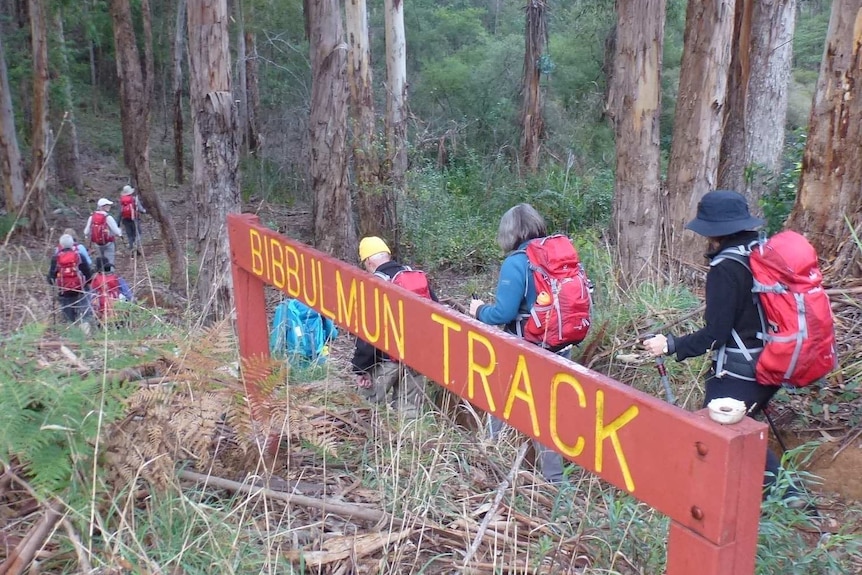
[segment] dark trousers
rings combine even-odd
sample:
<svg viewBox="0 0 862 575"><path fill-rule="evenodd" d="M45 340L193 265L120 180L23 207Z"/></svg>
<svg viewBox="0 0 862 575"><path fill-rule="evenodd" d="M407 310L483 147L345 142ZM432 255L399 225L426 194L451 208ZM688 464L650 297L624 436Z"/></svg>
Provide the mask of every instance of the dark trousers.
<svg viewBox="0 0 862 575"><path fill-rule="evenodd" d="M61 311L64 317L68 322L73 323L79 319L83 319L86 315L87 309L86 303L87 303L86 293L78 292L63 292L58 295L58 299Z"/></svg>
<svg viewBox="0 0 862 575"><path fill-rule="evenodd" d="M713 371L711 376L706 382L706 389L703 407L705 408L710 401L717 398L728 397L744 402L749 411L747 416L755 418L765 408L770 400L780 388L779 386L763 385L750 381L742 380L728 376L716 378ZM780 458L769 448L767 452L764 480L764 489L771 488L780 469Z"/></svg>
<svg viewBox="0 0 862 575"><path fill-rule="evenodd" d="M123 218L121 222L126 240L127 246L131 249L135 249L138 245L140 239L139 236L139 227L138 220L135 220Z"/></svg>

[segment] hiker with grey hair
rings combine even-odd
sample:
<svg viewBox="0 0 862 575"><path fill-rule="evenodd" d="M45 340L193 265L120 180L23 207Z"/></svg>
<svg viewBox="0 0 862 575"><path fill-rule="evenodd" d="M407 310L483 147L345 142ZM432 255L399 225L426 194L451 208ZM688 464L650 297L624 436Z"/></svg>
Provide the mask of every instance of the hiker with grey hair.
<svg viewBox="0 0 862 575"><path fill-rule="evenodd" d="M84 235L89 237L91 242L99 248L100 255L113 265L115 261L116 248L115 243L115 238L123 235L115 220L109 213L110 207L114 203L105 198L100 198L97 203L97 209L88 219L84 231Z"/></svg>
<svg viewBox="0 0 862 575"><path fill-rule="evenodd" d="M80 254L83 260L92 268L93 262L87 248L83 244L78 242L75 231L71 228L66 228L63 232L64 235L69 235L72 239L75 247ZM59 244L54 251L55 256L62 248Z"/></svg>
<svg viewBox="0 0 862 575"><path fill-rule="evenodd" d="M84 259L76 247L73 237L68 234L63 234L59 240L58 251L52 256L47 278L48 282L57 289L57 296L63 316L70 322L74 322L87 316L89 308L89 302L86 287L92 276L91 266Z"/></svg>
<svg viewBox="0 0 862 575"><path fill-rule="evenodd" d="M530 240L547 236L545 220L530 204L522 203L509 209L501 218L497 235L497 243L506 255L501 266L494 303L489 305L480 299L472 299L469 314L485 324L503 326L504 331L522 338L521 323L528 316L537 296L533 277L525 250ZM562 455L534 440L534 445L542 474L551 483L564 482ZM490 435L494 440L503 428L504 422L489 414ZM571 348L567 347L559 354L567 358Z"/></svg>
<svg viewBox="0 0 862 575"><path fill-rule="evenodd" d="M120 200L121 212L120 216L121 220L121 224L125 233L126 241L128 247L135 255L141 255L140 238L140 214L147 213L138 196L135 194L136 190L127 184L122 190Z"/></svg>
<svg viewBox="0 0 862 575"><path fill-rule="evenodd" d="M764 344L757 335L763 331L760 315L752 293L753 283L752 273L744 266L725 257L723 252L748 247L758 240L757 229L766 222L749 214L748 202L740 193L728 190L716 190L705 194L698 204L696 217L686 224L686 228L707 239L707 250L705 257L711 262L706 276L704 326L687 335L659 334L643 341L644 348L653 356L674 355L680 361L709 352L713 360L706 380L703 407L715 398L731 398L744 402L749 417L754 417L764 410L780 386L759 384L755 377L755 365ZM767 450L766 471L763 482L765 491L773 486L780 468L780 460L772 450ZM784 495L787 499L793 497L792 506L804 507L807 503L800 499L796 490L790 487Z"/></svg>

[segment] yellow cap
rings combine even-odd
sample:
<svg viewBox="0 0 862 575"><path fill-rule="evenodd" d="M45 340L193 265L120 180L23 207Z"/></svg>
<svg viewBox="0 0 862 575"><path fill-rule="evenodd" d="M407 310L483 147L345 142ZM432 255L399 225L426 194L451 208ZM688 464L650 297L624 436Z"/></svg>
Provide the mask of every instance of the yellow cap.
<svg viewBox="0 0 862 575"><path fill-rule="evenodd" d="M378 237L374 236L362 238L359 244L359 256L361 262L376 254L381 253L391 253L390 250L385 241Z"/></svg>

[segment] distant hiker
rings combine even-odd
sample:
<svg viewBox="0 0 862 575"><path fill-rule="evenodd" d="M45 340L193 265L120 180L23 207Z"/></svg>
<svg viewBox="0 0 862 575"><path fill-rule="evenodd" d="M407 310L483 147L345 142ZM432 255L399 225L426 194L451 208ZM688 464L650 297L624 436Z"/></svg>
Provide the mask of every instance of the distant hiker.
<svg viewBox="0 0 862 575"><path fill-rule="evenodd" d="M113 265L115 262L115 255L116 251L115 242L115 237L122 237L122 232L113 217L105 208L114 204L106 198L100 198L97 203L97 209L88 219L84 231L84 235L89 237L91 242L99 247L100 255Z"/></svg>
<svg viewBox="0 0 862 575"><path fill-rule="evenodd" d="M759 384L755 377L755 365L763 345L758 336L763 330L757 305L752 295L753 275L746 267L721 255L727 250L750 245L758 240L758 232L753 231L764 224L764 220L750 215L746 199L735 191L718 190L707 193L698 204L696 217L686 224L685 228L707 238L707 252L704 256L711 261L706 277L704 327L687 335L659 334L644 341L643 345L653 356L674 355L680 361L710 352L713 360L705 385L704 408L711 400L719 398L731 398L744 402L749 416L754 417L764 410L780 386ZM780 468L780 460L772 450L767 450L766 473L763 480L765 491L773 486ZM802 507L806 505L794 488L790 487L784 495L796 506Z"/></svg>
<svg viewBox="0 0 862 575"><path fill-rule="evenodd" d="M501 218L497 235L497 243L506 255L501 266L494 304L487 304L480 299L472 299L469 313L481 322L491 325L501 325L506 332L522 337L521 322L527 317L537 298L536 288L525 249L530 240L547 236L545 220L530 204L523 203L510 208ZM564 479L562 455L534 440L534 446L542 475L550 483L562 483ZM490 437L495 440L504 427L504 422L489 414ZM568 359L571 346L557 352Z"/></svg>
<svg viewBox="0 0 862 575"><path fill-rule="evenodd" d="M358 337L352 363L353 371L357 376L357 386L364 397L378 404L386 403L391 391L393 403L405 418L416 419L421 413L421 409L425 396L425 378L411 368L392 359L386 354ZM385 241L378 237L364 237L359 244L359 258L364 269L369 272L394 283L393 279L400 272L413 270L391 259L390 250ZM424 291L428 297L435 298L425 279Z"/></svg>
<svg viewBox="0 0 862 575"><path fill-rule="evenodd" d="M122 190L120 199L121 213L121 224L126 235L126 242L128 247L135 255L141 255L140 242L140 214L147 213L136 194L136 190L127 184Z"/></svg>
<svg viewBox="0 0 862 575"><path fill-rule="evenodd" d="M91 266L84 259L75 245L73 237L68 234L63 234L59 240L59 250L52 256L47 278L49 283L56 287L58 300L63 314L67 321L72 322L85 318L89 309L86 287L92 276Z"/></svg>
<svg viewBox="0 0 862 575"><path fill-rule="evenodd" d="M80 254L83 260L92 268L93 264L91 257L86 247L77 241L76 232L70 228L66 228L63 232L64 235L68 235L72 238L75 247ZM54 256L63 248L58 244L56 248L55 247Z"/></svg>
<svg viewBox="0 0 862 575"><path fill-rule="evenodd" d="M97 272L93 275L90 285L92 296L92 307L99 321L103 324L114 316L114 302L119 301L132 301L132 294L126 281L115 273L114 268L105 258L99 257L96 261Z"/></svg>

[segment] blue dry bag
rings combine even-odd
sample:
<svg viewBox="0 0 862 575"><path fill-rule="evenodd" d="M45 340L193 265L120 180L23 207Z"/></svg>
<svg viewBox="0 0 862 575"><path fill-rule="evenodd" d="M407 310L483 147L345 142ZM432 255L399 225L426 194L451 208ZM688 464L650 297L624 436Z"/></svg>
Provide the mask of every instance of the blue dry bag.
<svg viewBox="0 0 862 575"><path fill-rule="evenodd" d="M329 353L328 343L337 336L337 330L331 320L298 300L292 299L285 299L275 309L270 335L270 351L274 357L294 359L320 364L324 363Z"/></svg>

